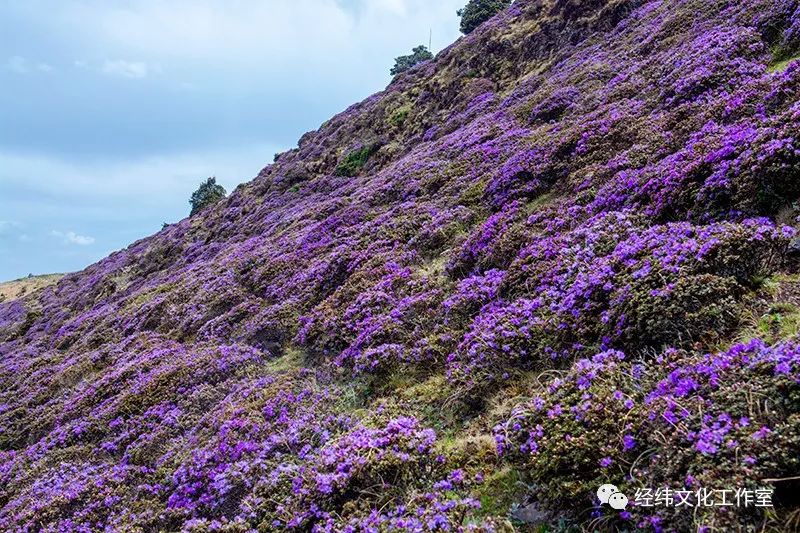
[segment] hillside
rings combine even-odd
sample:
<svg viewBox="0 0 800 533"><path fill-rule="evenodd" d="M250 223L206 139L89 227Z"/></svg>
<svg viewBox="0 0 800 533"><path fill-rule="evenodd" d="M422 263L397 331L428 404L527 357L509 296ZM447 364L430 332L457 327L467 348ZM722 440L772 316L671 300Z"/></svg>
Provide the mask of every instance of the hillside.
<svg viewBox="0 0 800 533"><path fill-rule="evenodd" d="M429 531L433 530L534 531L546 523L553 530L798 530L800 524L800 339L800 278L792 253L800 207L800 23L798 0L522 0L428 61L399 76L383 91L334 116L217 205L18 300L0 303L0 531ZM597 503L596 490L611 482L633 501L638 489L771 491L774 506L628 506L624 512Z"/></svg>
<svg viewBox="0 0 800 533"><path fill-rule="evenodd" d="M5 282L0 282L0 302L8 301L22 297L27 294L34 292L49 285L56 283L63 275L61 274L47 274L27 277Z"/></svg>

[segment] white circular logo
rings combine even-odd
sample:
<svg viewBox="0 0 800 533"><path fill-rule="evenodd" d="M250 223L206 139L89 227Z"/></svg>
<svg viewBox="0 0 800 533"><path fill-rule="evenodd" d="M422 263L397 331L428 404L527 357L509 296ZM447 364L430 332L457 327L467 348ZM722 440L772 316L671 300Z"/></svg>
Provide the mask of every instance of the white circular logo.
<svg viewBox="0 0 800 533"><path fill-rule="evenodd" d="M601 503L604 504L608 503L611 495L619 492L616 486L611 484L603 484L597 491L597 496Z"/></svg>
<svg viewBox="0 0 800 533"><path fill-rule="evenodd" d="M625 495L620 492L616 492L609 497L608 503L613 509L618 510L624 510L628 503L628 499Z"/></svg>
<svg viewBox="0 0 800 533"><path fill-rule="evenodd" d="M597 491L597 496L601 503L610 505L614 510L621 510L625 509L628 503L628 498L623 494L619 490L614 484L602 484Z"/></svg>

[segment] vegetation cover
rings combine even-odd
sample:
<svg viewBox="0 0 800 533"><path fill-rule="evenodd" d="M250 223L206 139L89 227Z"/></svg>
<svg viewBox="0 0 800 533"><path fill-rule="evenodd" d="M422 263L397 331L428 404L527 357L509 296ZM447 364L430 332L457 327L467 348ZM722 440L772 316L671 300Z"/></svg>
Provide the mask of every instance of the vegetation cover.
<svg viewBox="0 0 800 533"><path fill-rule="evenodd" d="M193 193L190 199L191 210L190 215L194 215L199 212L216 203L225 198L226 194L226 190L220 185L216 183L216 177L209 177L206 181L201 183L199 187Z"/></svg>
<svg viewBox="0 0 800 533"><path fill-rule="evenodd" d="M408 70L419 63L433 58L433 54L423 44L412 49L412 54L395 58L395 64L390 70L390 74L394 76Z"/></svg>
<svg viewBox="0 0 800 533"><path fill-rule="evenodd" d="M469 0L465 7L457 11L458 16L461 17L460 29L462 33L467 34L476 29L479 25L493 17L496 14L506 8L511 4L511 0Z"/></svg>
<svg viewBox="0 0 800 533"><path fill-rule="evenodd" d="M800 190L800 32L800 4L795 0L519 0L432 59L397 76L388 88L334 117L225 199L52 285L0 305L0 531L432 531L648 530L657 531L796 530L800 521L797 477L800 466L800 283L793 257ZM636 489L668 487L674 490L772 488L775 507L630 506L621 511L599 503L595 491L606 482L633 496Z"/></svg>

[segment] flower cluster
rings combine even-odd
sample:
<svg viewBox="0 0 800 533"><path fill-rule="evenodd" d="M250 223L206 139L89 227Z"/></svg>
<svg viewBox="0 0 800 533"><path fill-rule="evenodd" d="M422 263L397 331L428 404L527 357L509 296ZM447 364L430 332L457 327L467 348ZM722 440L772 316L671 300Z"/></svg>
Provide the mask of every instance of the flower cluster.
<svg viewBox="0 0 800 533"><path fill-rule="evenodd" d="M509 303L499 302L483 308L448 361L451 378L478 387L506 375L516 366L546 363L546 358L556 359L614 346L632 348L689 344L712 332L718 334L729 331L737 321L736 299L755 276L768 274L775 269L793 229L776 227L767 220L746 220L739 224L719 223L705 226L677 223L642 228L636 217L624 212L612 212L590 218L574 230L547 231L522 250L506 274L505 281L520 298Z"/></svg>
<svg viewBox="0 0 800 533"><path fill-rule="evenodd" d="M800 437L795 421L796 396L800 390L800 346L795 341L769 346L757 339L716 354L697 355L674 350L667 351L652 365L637 361L631 362L620 352L610 351L577 361L565 375L553 379L547 386L546 393L516 407L506 421L495 428L498 450L522 466L536 483L542 483L550 505L562 505L565 498L591 505L591 487L611 481L625 488L669 486L676 490L716 486L722 483L737 487L752 485L760 479L778 478L797 468ZM654 518L662 523L692 525L674 508L661 509L662 515L650 516L646 508L617 514L620 520L638 519L642 528ZM698 525L715 523L733 527L749 523L754 517L746 511L736 517L718 509L705 509ZM769 408L752 405L753 397L768 398Z"/></svg>

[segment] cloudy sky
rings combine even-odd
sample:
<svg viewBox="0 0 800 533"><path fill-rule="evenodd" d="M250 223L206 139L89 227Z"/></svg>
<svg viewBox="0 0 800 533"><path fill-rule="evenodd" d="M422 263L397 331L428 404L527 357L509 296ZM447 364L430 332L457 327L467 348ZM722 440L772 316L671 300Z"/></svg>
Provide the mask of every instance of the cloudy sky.
<svg viewBox="0 0 800 533"><path fill-rule="evenodd" d="M393 58L426 41L432 28L434 53L459 38L456 11L466 0L122 0L3 0L0 4L0 174L0 281L32 274L75 271L189 213L188 197L201 180L213 174L230 191L239 183L249 180L279 152L294 146L301 133L315 129L333 114L386 86Z"/></svg>

